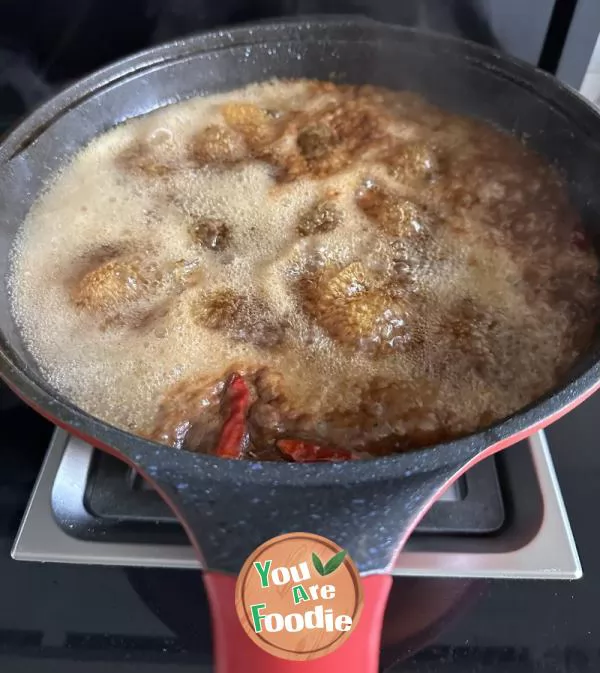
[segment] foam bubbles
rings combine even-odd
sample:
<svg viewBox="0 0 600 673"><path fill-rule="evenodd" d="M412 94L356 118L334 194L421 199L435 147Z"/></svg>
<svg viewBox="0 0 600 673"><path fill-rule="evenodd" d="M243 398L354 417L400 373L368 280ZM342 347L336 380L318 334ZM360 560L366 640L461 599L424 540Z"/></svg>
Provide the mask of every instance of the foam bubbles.
<svg viewBox="0 0 600 673"><path fill-rule="evenodd" d="M12 302L25 342L51 384L93 415L135 432L148 429L165 388L192 375L219 373L238 360L271 364L281 370L298 401L314 410L359 405L357 386L375 376L404 381L426 378L440 389L432 409L433 424L455 422L458 429L472 430L485 412L494 416L510 412L553 384L556 366L569 350L568 319L543 301L529 302L522 288L522 268L506 249L492 244L480 220L467 221L460 240L449 226L435 230L435 249L407 250L403 263L410 267L410 283L396 285L396 300L406 307L407 329L418 348L405 349L384 358L373 358L368 349L355 351L342 347L303 310L296 288L299 277L327 265L345 266L359 259L372 273L383 276L398 268L397 250L355 204L356 189L367 178L390 181L382 167L361 165L321 182L305 178L284 185L276 184L271 166L257 161L233 166L198 166L188 150L197 132L212 124L223 124L218 105L229 100L259 101L265 108L304 106L307 84L290 82L255 85L246 90L177 104L112 130L91 142L57 178L30 211L15 245L11 283ZM137 255L160 271L143 300L108 326L99 315L76 309L69 292L87 258L101 250ZM262 349L197 324L192 307L200 295L223 289L259 295L275 320L288 324L288 349ZM476 352L457 353L455 335L449 331L451 308L468 299L486 310L473 329L482 329ZM296 229L301 216L328 192L333 194L343 216L340 226L315 236L299 237ZM190 231L203 217L226 223L230 233L225 250L206 249L190 236ZM141 146L143 155L129 155L126 167L119 163L125 149ZM409 132L401 125L391 133L399 138ZM418 125L410 125L410 139L418 135ZM510 384L504 372L515 376Z"/></svg>

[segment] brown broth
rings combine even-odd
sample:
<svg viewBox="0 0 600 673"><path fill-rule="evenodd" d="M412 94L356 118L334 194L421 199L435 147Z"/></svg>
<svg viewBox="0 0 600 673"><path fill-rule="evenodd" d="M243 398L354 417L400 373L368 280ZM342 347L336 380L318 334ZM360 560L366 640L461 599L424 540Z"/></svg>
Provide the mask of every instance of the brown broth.
<svg viewBox="0 0 600 673"><path fill-rule="evenodd" d="M550 390L590 342L598 300L597 261L556 172L516 139L481 122L443 112L411 93L300 80L268 82L241 90L172 105L118 127L95 139L56 178L27 215L14 249L10 299L24 339L51 384L85 410L110 423L175 446L210 452L223 421L222 397L227 373L243 372L251 392L249 457L280 459L276 440L293 437L370 456L419 447L474 431L512 413Z"/></svg>

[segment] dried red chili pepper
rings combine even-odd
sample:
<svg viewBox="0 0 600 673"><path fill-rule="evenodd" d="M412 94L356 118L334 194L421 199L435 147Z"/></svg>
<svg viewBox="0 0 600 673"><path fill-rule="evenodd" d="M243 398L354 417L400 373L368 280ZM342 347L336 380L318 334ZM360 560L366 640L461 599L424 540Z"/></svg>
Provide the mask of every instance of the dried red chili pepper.
<svg viewBox="0 0 600 673"><path fill-rule="evenodd" d="M251 400L251 395L249 387L243 377L237 374L233 374L225 390L223 402L228 415L224 423L215 453L218 457L233 458L241 458L248 442L247 415Z"/></svg>
<svg viewBox="0 0 600 673"><path fill-rule="evenodd" d="M357 457L352 451L344 449L321 447L320 445L293 439L277 441L277 447L287 456L296 462L309 462L324 461L347 460L357 459Z"/></svg>

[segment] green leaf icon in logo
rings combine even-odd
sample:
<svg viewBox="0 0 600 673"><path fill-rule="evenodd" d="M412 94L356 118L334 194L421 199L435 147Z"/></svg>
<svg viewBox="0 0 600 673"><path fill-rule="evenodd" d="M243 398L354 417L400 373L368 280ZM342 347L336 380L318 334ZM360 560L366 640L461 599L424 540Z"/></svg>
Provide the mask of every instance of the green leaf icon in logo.
<svg viewBox="0 0 600 673"><path fill-rule="evenodd" d="M333 556L326 564L324 570L324 575L328 575L334 572L342 563L347 553L344 549Z"/></svg>
<svg viewBox="0 0 600 673"><path fill-rule="evenodd" d="M325 576L333 573L343 562L347 554L346 550L342 550L334 555L324 566L316 553L313 552L312 557L313 564L318 573L322 576Z"/></svg>
<svg viewBox="0 0 600 673"><path fill-rule="evenodd" d="M314 566L317 571L321 576L325 575L325 570L323 565L320 559L317 554L313 552L312 555L312 561Z"/></svg>

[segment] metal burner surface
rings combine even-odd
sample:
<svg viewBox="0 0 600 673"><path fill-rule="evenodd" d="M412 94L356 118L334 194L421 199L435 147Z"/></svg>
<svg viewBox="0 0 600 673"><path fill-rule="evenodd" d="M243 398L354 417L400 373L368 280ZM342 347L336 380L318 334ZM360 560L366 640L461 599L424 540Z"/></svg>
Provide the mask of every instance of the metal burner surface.
<svg viewBox="0 0 600 673"><path fill-rule="evenodd" d="M544 434L538 433L531 438L475 466L430 510L399 557L393 572L397 575L459 577L576 579L581 576L581 567ZM180 526L162 500L122 463L57 429L55 433L12 550L14 559L113 565L190 568L199 566Z"/></svg>

